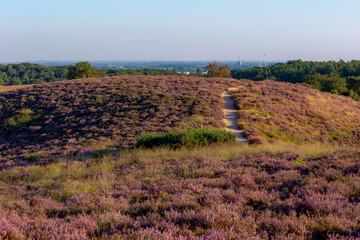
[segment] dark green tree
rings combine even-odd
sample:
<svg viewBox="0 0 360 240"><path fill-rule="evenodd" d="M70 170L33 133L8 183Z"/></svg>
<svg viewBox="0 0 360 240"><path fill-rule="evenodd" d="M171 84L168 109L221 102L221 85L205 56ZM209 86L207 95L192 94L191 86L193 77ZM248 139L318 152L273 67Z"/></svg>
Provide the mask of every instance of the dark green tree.
<svg viewBox="0 0 360 240"><path fill-rule="evenodd" d="M320 90L321 90L322 86L322 82L324 82L325 81L327 77L324 75L317 73L318 74L309 75L305 76L304 80L304 85L306 86Z"/></svg>
<svg viewBox="0 0 360 240"><path fill-rule="evenodd" d="M348 82L349 88L355 92L355 93L360 94L360 76L356 77L354 76L352 76L348 78Z"/></svg>
<svg viewBox="0 0 360 240"><path fill-rule="evenodd" d="M69 70L68 75L68 79L86 78L91 77L99 77L99 75L89 62L79 62Z"/></svg>
<svg viewBox="0 0 360 240"><path fill-rule="evenodd" d="M22 85L22 83L20 79L21 78L16 77L12 77L14 78L11 78L9 86L10 85Z"/></svg>
<svg viewBox="0 0 360 240"><path fill-rule="evenodd" d="M4 86L6 84L7 80L7 74L5 72L1 72L3 73L0 73L0 86Z"/></svg>
<svg viewBox="0 0 360 240"><path fill-rule="evenodd" d="M333 75L325 78L325 80L321 82L321 90L324 91L333 93L338 94L342 94L346 92L348 90L346 85L346 79L335 75Z"/></svg>
<svg viewBox="0 0 360 240"><path fill-rule="evenodd" d="M221 63L217 62L212 62L214 63L209 63L205 68L205 69L208 73L206 74L210 77L216 77L231 78L231 69L229 65L222 65Z"/></svg>

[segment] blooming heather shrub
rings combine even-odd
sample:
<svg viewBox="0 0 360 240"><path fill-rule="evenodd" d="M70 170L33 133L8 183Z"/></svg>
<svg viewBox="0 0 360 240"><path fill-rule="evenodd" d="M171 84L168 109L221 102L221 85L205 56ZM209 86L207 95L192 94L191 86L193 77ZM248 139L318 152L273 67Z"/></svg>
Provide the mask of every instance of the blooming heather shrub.
<svg viewBox="0 0 360 240"><path fill-rule="evenodd" d="M44 163L53 157L77 155L85 153L90 154L102 149L113 150L134 147L136 143L135 135L144 132L155 132L164 133L174 130L200 128L201 125L205 126L224 127L223 119L221 94L227 87L238 85L238 81L233 79L184 77L174 76L170 77L134 76L125 77L108 77L93 79L89 78L86 82L81 79L36 85L12 91L0 93L0 155L2 159L7 160L0 163L0 167L5 167L28 164L24 157L42 151L42 155L35 162Z"/></svg>
<svg viewBox="0 0 360 240"><path fill-rule="evenodd" d="M12 218L13 219L9 219L1 218L0 221L0 238L3 239L25 239L24 229L20 229L22 228L24 223L21 220Z"/></svg>
<svg viewBox="0 0 360 240"><path fill-rule="evenodd" d="M80 217L74 220L74 227L77 229L84 230L88 237L95 237L95 233L97 233L98 229L98 224L93 220L92 219L85 216L80 216Z"/></svg>
<svg viewBox="0 0 360 240"><path fill-rule="evenodd" d="M236 107L239 111L237 116L239 125L243 127L245 136L249 139L249 143L259 144L266 142L272 142L276 141L283 142L334 142L340 144L351 144L356 145L360 143L359 133L360 131L360 103L348 97L322 92L314 89L310 89L304 86L267 80L258 82L248 82L247 86L234 93L234 99Z"/></svg>
<svg viewBox="0 0 360 240"><path fill-rule="evenodd" d="M187 131L167 133L166 134L156 135L152 133L143 133L137 137L137 146L150 148L155 147L169 147L173 149L184 148L189 148L202 147L207 146L214 143L227 143L234 142L236 138L235 134L222 130L214 129L210 129L204 128L206 129L187 130Z"/></svg>

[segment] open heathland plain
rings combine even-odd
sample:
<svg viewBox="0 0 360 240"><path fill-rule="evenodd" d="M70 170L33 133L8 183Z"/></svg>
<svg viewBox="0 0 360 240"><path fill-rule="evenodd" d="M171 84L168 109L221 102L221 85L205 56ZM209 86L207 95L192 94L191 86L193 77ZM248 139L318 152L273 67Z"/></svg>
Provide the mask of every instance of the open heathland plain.
<svg viewBox="0 0 360 240"><path fill-rule="evenodd" d="M240 127L244 129L245 136L248 137L250 143L283 142L335 142L341 144L349 144L356 145L360 144L360 102L355 101L348 97L323 92L300 85L296 84L276 82L271 80L257 82L248 82L247 86L239 89L233 96L238 112L238 123Z"/></svg>
<svg viewBox="0 0 360 240"><path fill-rule="evenodd" d="M342 239L354 240L360 238L360 152L356 144L359 113L359 103L348 98L324 93L301 86L270 81L256 82L221 79L177 77L109 77L96 79L80 79L46 84L0 93L0 129L1 158L0 179L0 239L202 239L206 240L231 239ZM249 145L225 142L203 147L198 140L207 140L211 137L222 139L225 135L216 131L215 127L224 127L221 94L225 89L246 84L234 96L238 114L239 125L244 128L250 141ZM182 139L194 141L190 148L176 146ZM165 141L168 147L144 148ZM136 149L136 138L141 147Z"/></svg>
<svg viewBox="0 0 360 240"><path fill-rule="evenodd" d="M184 128L199 128L203 126L223 127L221 93L229 87L237 85L241 81L230 79L214 79L190 77L159 77L144 76L140 77L108 77L93 79L81 79L36 85L21 89L0 93L0 146L1 168L18 164L25 164L30 161L46 161L53 156L76 154L95 151L112 146L116 149L122 149L135 146L136 140L135 135L144 132L164 132Z"/></svg>

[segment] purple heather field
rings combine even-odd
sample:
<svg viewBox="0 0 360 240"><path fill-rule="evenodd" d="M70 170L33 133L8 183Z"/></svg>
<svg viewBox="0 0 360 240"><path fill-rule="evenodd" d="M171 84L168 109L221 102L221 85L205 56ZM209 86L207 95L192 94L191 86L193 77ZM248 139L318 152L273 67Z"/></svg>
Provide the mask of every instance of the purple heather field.
<svg viewBox="0 0 360 240"><path fill-rule="evenodd" d="M95 79L79 79L31 86L0 93L0 239L201 239L205 240L266 239L334 239L360 240L360 152L358 148L360 111L359 103L348 98L309 89L303 86L271 81L254 82L220 78L172 77L142 77L107 77ZM218 144L197 149L135 148L137 134L144 132L162 133L204 126L222 128L223 124L221 93L231 86L248 84L233 95L238 111L238 122L252 144L245 146L238 143Z"/></svg>

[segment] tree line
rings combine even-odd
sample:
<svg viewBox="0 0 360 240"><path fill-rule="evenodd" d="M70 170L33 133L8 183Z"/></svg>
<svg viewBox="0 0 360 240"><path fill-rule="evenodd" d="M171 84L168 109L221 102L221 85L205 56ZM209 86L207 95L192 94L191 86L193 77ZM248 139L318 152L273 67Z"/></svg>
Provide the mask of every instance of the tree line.
<svg viewBox="0 0 360 240"><path fill-rule="evenodd" d="M337 62L333 61L321 62L295 60L284 63L280 63L266 67L257 67L245 70L237 69L231 71L232 77L238 79L248 79L258 81L266 79L270 79L283 82L297 83L300 84L323 91L349 96L356 100L360 101L360 61L354 60L347 62L341 60Z"/></svg>
<svg viewBox="0 0 360 240"><path fill-rule="evenodd" d="M245 70L239 69L231 70L228 65L223 65L218 62L209 63L205 68L207 75L202 75L200 69L190 76L220 77L232 77L236 79L248 79L256 81L267 79L271 79L284 82L296 83L320 90L349 96L356 100L360 101L360 61L354 60L347 62L341 60L338 62L333 61L321 62L296 60L265 67L256 67ZM80 62L74 65L58 66L46 66L38 64L25 63L17 64L0 65L0 86L31 84L36 84L78 78L132 75L155 75L159 76L168 75L185 75L177 73L176 69L151 69L147 68L139 70L128 69L124 70L114 69L94 69L89 62Z"/></svg>
<svg viewBox="0 0 360 240"><path fill-rule="evenodd" d="M89 62L80 62L74 65L56 66L46 66L38 64L27 63L0 65L0 86L20 85L31 84L38 84L48 82L60 81L62 80L89 77L120 76L127 75L150 75L154 76L173 75L181 75L174 69L171 70L167 69L149 69L147 68L139 70L128 69L124 70L114 69L94 69Z"/></svg>

